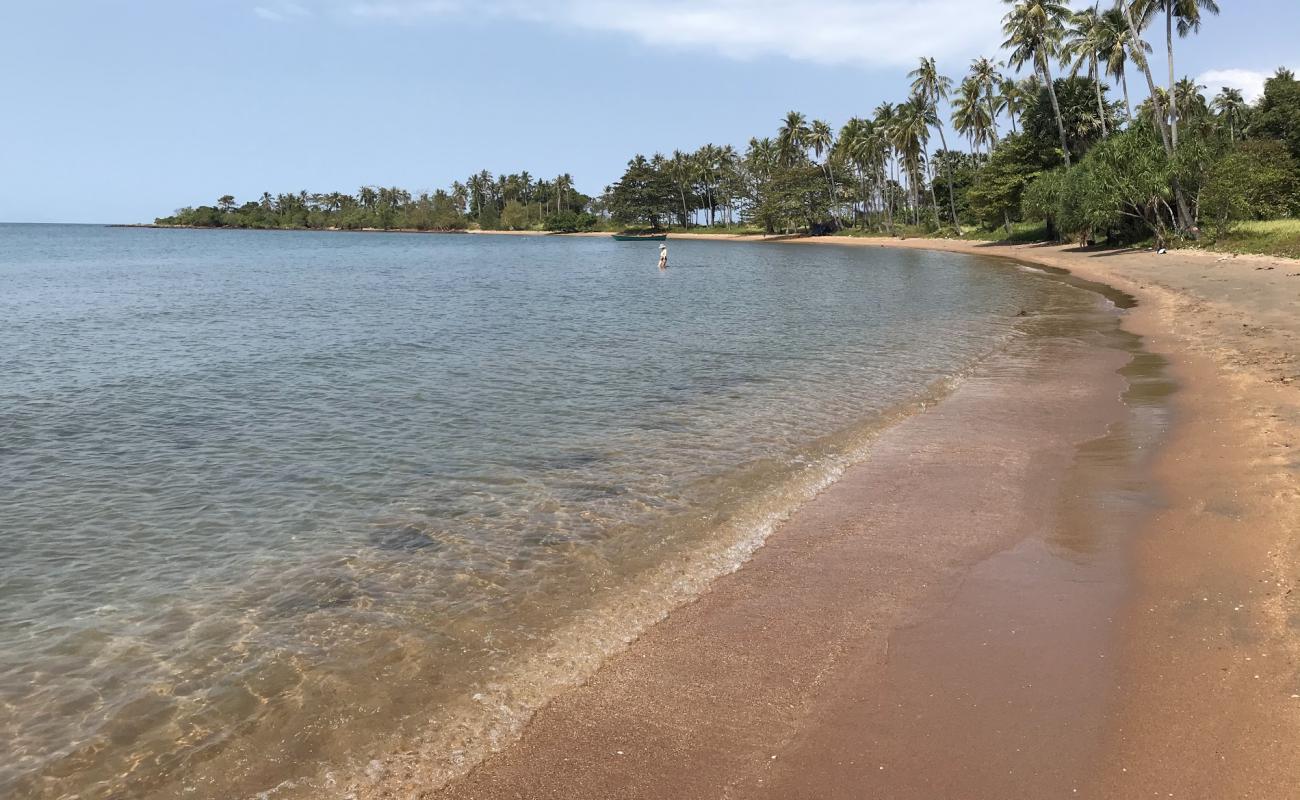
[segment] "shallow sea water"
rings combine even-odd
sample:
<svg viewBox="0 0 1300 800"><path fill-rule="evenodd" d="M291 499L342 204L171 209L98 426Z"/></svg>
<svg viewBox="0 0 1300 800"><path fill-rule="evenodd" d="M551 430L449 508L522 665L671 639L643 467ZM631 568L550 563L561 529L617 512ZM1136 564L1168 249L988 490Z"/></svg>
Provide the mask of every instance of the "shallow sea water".
<svg viewBox="0 0 1300 800"><path fill-rule="evenodd" d="M418 745L444 755L451 775L516 728L534 707L720 572L735 568L782 517L868 453L872 432L944 395L972 365L1023 334L1021 310L1068 312L1096 302L1087 292L988 258L878 249L673 241L671 270L659 272L654 247L605 239L110 229L86 226L0 226L0 797L225 797L326 792L394 748Z"/></svg>

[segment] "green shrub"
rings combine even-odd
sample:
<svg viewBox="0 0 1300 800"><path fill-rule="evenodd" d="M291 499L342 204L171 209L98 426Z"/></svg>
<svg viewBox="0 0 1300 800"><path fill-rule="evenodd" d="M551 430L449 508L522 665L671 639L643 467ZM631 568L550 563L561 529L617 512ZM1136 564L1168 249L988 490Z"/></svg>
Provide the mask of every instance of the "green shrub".
<svg viewBox="0 0 1300 800"><path fill-rule="evenodd" d="M1241 222L1300 215L1300 169L1283 142L1276 140L1255 140L1240 143L1225 157L1211 167L1201 200L1202 215L1214 235L1222 235Z"/></svg>

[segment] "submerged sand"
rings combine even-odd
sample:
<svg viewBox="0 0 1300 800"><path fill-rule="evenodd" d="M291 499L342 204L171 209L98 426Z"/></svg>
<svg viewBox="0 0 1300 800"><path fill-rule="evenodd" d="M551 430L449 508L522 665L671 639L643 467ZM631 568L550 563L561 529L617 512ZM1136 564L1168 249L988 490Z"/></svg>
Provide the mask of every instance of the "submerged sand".
<svg viewBox="0 0 1300 800"><path fill-rule="evenodd" d="M1300 268L1295 263L1197 254L1089 253L1063 248L835 239L834 245L924 247L1002 256L1062 269L1130 292L1141 304L1122 321L1130 336L1104 333L1105 326L1047 329L991 361L942 404L887 431L862 463L794 516L746 566L647 632L587 681L540 710L521 737L459 782L440 789L423 782L418 765L355 789L358 797L537 798L736 798L1292 797L1300 783L1300 592L1296 592L1300 511L1296 345L1300 321Z"/></svg>

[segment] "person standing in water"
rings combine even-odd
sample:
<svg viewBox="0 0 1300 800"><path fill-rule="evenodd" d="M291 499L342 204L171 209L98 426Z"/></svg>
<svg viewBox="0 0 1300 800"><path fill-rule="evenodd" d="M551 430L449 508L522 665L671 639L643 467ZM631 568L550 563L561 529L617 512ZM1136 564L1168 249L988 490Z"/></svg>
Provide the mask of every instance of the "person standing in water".
<svg viewBox="0 0 1300 800"><path fill-rule="evenodd" d="M668 265L668 254L666 244L660 244L660 253L658 265L660 270L666 270Z"/></svg>

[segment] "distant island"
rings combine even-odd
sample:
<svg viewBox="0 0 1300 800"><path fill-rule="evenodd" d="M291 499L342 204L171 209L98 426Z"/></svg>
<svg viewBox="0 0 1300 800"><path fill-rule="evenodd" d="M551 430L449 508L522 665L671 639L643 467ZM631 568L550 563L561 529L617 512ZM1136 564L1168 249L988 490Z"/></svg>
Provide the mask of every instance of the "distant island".
<svg viewBox="0 0 1300 800"><path fill-rule="evenodd" d="M1049 9L1050 15L1009 13L1005 21L1009 65L1031 73L1021 81L1005 76L993 58L976 59L958 85L941 73L934 59L924 58L910 75L906 101L879 104L870 115L852 118L838 130L792 110L771 137L751 138L744 151L708 143L695 151L632 157L620 179L595 197L578 192L569 173L542 181L525 172L496 176L485 170L433 193L367 186L354 192L276 194L240 203L231 195L157 219L156 225L213 228L451 231L478 230L578 232L591 230L724 228L729 231L996 238L1169 246L1188 242L1300 257L1300 80L1280 68L1253 105L1236 89L1224 87L1210 99L1190 77L1157 86L1141 34L1159 12L1151 4L1143 19L1121 9L1069 12L1063 5L1017 4ZM946 98L952 108L951 129L965 140L966 150L951 146L937 111ZM1136 67L1151 91L1136 107L1130 98L1127 73ZM1106 77L1119 83L1122 100L1110 100ZM1201 27L1198 18L1186 21L1189 33ZM1054 78L1053 62L1069 72Z"/></svg>

